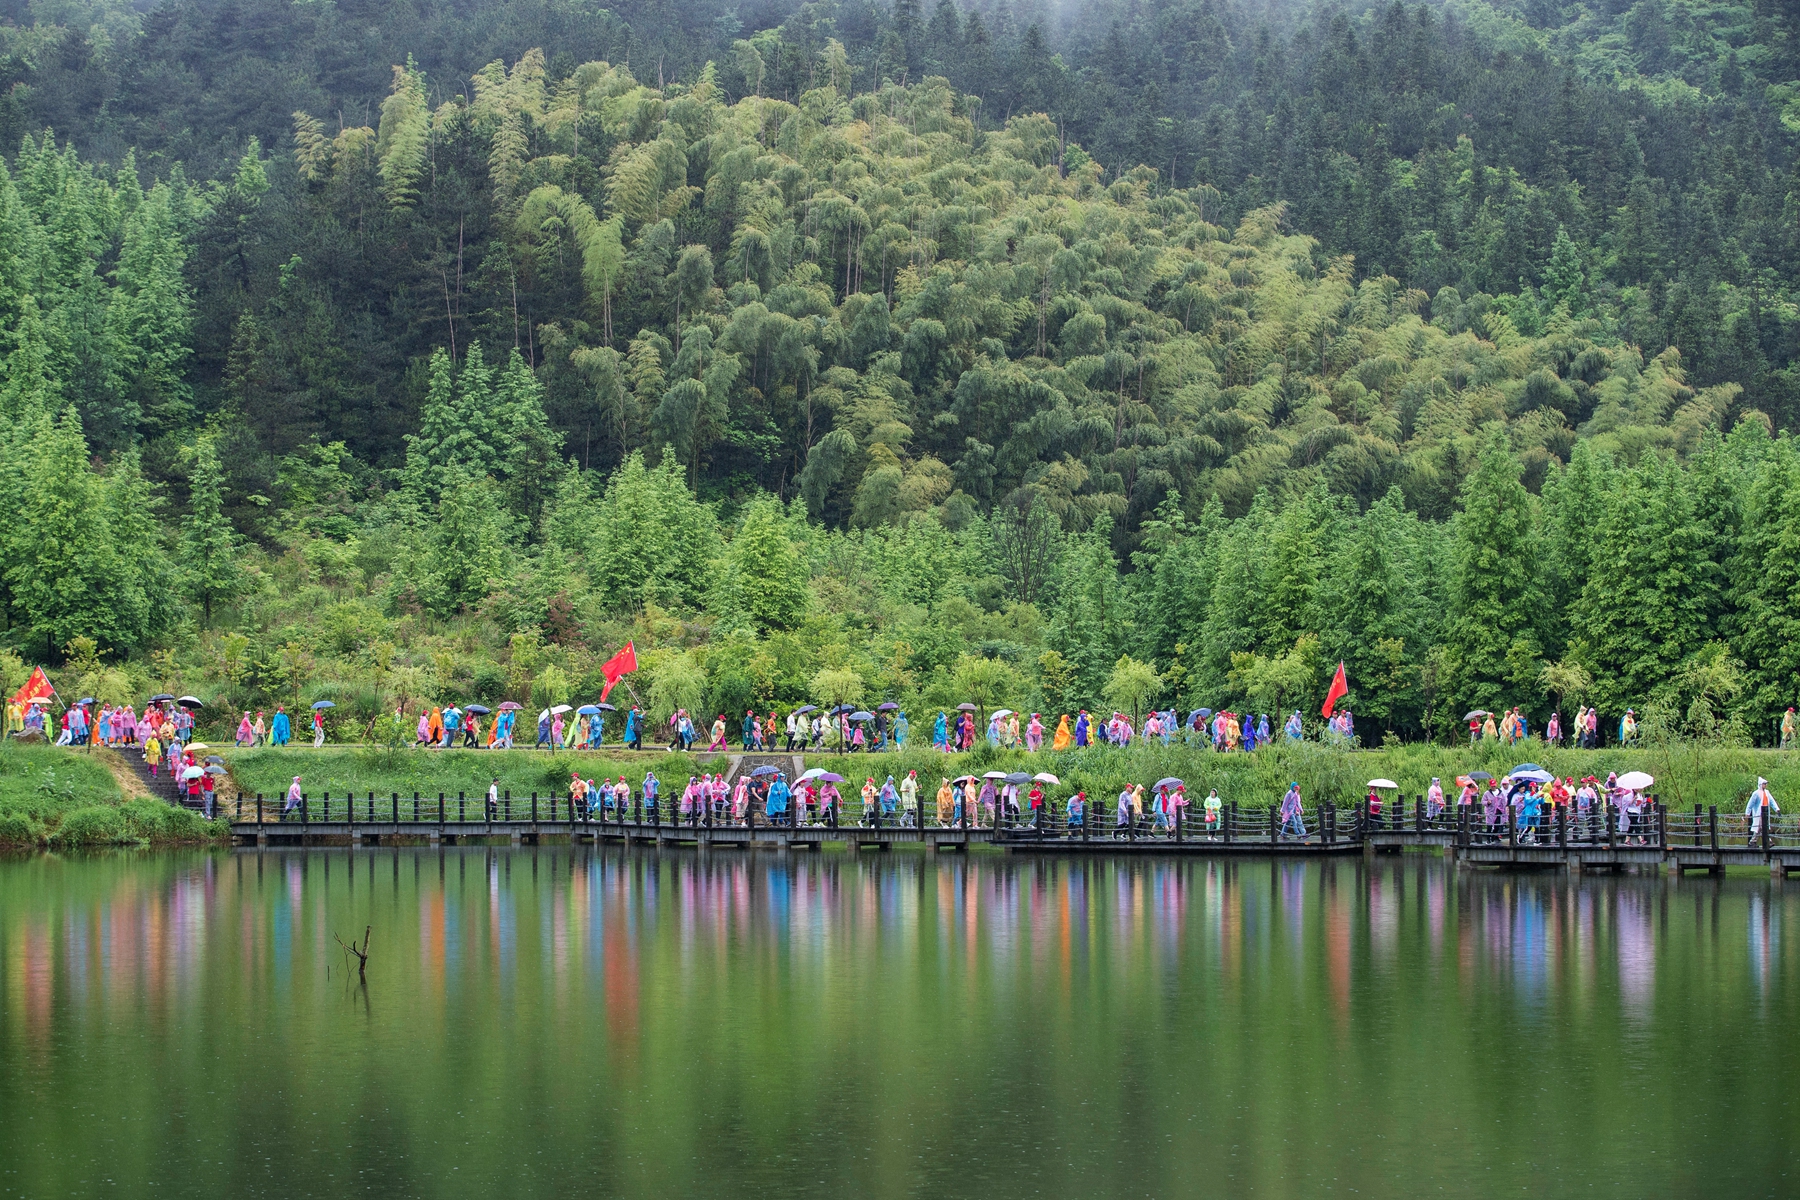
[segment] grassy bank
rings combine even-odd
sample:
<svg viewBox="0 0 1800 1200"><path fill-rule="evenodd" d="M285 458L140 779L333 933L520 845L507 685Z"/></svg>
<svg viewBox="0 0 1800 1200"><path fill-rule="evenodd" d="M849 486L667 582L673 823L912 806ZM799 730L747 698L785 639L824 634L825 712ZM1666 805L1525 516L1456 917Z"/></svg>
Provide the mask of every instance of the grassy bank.
<svg viewBox="0 0 1800 1200"><path fill-rule="evenodd" d="M1062 781L1058 798L1080 788L1095 796L1114 796L1128 783L1150 784L1165 776L1181 777L1201 793L1216 787L1224 798L1252 807L1275 803L1291 781L1299 780L1308 803L1329 799L1350 804L1362 796L1371 777L1392 778L1409 798L1423 793L1434 775L1449 782L1462 771L1486 770L1498 775L1525 761L1535 761L1562 776L1640 769L1657 776L1657 794L1672 807L1716 804L1722 809L1741 807L1759 774L1768 777L1778 797L1800 793L1800 754L1684 745L1663 749L1558 751L1534 742L1510 750L1493 743L1468 749L1415 745L1352 751L1313 743L1279 744L1253 754L1219 754L1196 746L1140 744L1126 751L1104 748L1031 754L980 747L968 755L943 755L928 748L881 754L807 754L806 763L838 772L858 788L864 778L918 772L922 786L933 792L942 778L997 769L1055 773ZM481 794L495 776L516 796L565 792L571 769L589 778L626 776L636 790L646 769L654 769L666 785L682 783L690 773L724 768L724 759L712 754L668 754L660 751L540 752L435 751L308 747L243 751L223 750L239 787L248 794L282 795L295 774L308 793Z"/></svg>
<svg viewBox="0 0 1800 1200"><path fill-rule="evenodd" d="M219 832L191 812L146 795L128 801L100 755L40 745L21 745L3 740L0 744L0 847L63 847L141 844L196 844L214 841Z"/></svg>

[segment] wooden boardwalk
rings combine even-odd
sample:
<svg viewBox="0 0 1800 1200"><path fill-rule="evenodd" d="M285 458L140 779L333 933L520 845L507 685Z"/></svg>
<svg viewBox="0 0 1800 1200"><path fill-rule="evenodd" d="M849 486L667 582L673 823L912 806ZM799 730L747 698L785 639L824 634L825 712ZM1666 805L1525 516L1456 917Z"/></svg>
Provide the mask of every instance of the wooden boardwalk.
<svg viewBox="0 0 1800 1200"><path fill-rule="evenodd" d="M815 851L829 845L888 850L896 846L955 852L985 845L1008 853L1319 857L1410 852L1435 852L1470 867L1577 872L1664 869L1674 875L1696 870L1720 874L1732 867L1765 869L1780 876L1800 873L1800 824L1776 822L1752 835L1743 818L1698 808L1679 814L1651 805L1622 831L1617 811L1576 818L1563 811L1531 830L1509 821L1487 826L1479 812L1453 809L1428 818L1422 801L1377 815L1360 806L1314 809L1304 836L1288 836L1270 810L1227 806L1213 827L1178 818L1171 827L1155 828L1143 818L1124 826L1103 818L1087 829L1049 811L1040 824L1006 819L1000 828L936 824L924 807L866 824L770 824L758 813L749 824L728 821L723 813L675 820L667 805L652 813L639 800L623 810L587 813L560 796L503 797L490 811L484 797L375 794L307 797L290 810L264 797L237 797L228 810L234 843L253 845L422 842L438 844L502 839L514 843L560 840L613 844Z"/></svg>

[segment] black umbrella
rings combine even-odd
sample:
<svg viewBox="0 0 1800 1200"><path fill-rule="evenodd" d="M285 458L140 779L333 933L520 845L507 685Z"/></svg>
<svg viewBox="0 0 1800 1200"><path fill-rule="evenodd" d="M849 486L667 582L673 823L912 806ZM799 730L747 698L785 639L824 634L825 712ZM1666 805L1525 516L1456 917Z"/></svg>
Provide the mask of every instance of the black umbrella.
<svg viewBox="0 0 1800 1200"><path fill-rule="evenodd" d="M617 712L616 707L605 702L601 702L593 706L602 712Z"/></svg>
<svg viewBox="0 0 1800 1200"><path fill-rule="evenodd" d="M884 702L877 706L877 711L897 711L900 707L898 703L890 701Z"/></svg>
<svg viewBox="0 0 1800 1200"><path fill-rule="evenodd" d="M204 702L198 698L193 696L182 696L176 702L184 707L193 708L197 708L204 707Z"/></svg>
<svg viewBox="0 0 1800 1200"><path fill-rule="evenodd" d="M214 755L215 756L208 756L205 760L206 763L211 764L218 764L222 765L224 761L222 757Z"/></svg>
<svg viewBox="0 0 1800 1200"><path fill-rule="evenodd" d="M817 711L817 706L808 704L795 709L793 715L797 716Z"/></svg>
<svg viewBox="0 0 1800 1200"><path fill-rule="evenodd" d="M1474 772L1469 772L1467 777L1473 780L1486 781L1490 781L1494 778L1491 774L1483 771L1476 771Z"/></svg>
<svg viewBox="0 0 1800 1200"><path fill-rule="evenodd" d="M491 711L488 707L477 704L471 704L464 707L464 712L480 715L487 715Z"/></svg>
<svg viewBox="0 0 1800 1200"><path fill-rule="evenodd" d="M166 702L175 699L174 694L162 693L149 696L149 703L155 703Z"/></svg>
<svg viewBox="0 0 1800 1200"><path fill-rule="evenodd" d="M1022 772L1014 772L1005 775L1005 782L1016 785L1030 782L1032 777L1028 773Z"/></svg>

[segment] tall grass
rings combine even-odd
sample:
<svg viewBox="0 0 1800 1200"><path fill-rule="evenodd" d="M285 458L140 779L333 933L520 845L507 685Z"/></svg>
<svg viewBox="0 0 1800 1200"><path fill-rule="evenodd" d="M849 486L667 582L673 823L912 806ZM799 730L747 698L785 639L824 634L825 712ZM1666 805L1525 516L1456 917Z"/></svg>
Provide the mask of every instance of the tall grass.
<svg viewBox="0 0 1800 1200"><path fill-rule="evenodd" d="M917 770L922 791L934 795L941 779L996 770L1053 773L1062 781L1052 792L1061 799L1076 789L1111 800L1127 784L1149 785L1166 776L1182 778L1196 799L1210 789L1245 808L1275 804L1291 782L1299 782L1306 802L1355 803L1373 777L1391 778L1406 798L1422 795L1435 775L1452 792L1456 775L1480 769L1498 776L1525 762L1535 762L1561 776L1645 770L1657 777L1656 794L1672 807L1713 804L1741 808L1758 775L1767 776L1777 795L1800 795L1800 754L1699 745L1587 751L1550 748L1534 740L1509 749L1494 741L1463 748L1406 743L1372 750L1283 741L1252 753L1218 753L1199 745L1139 743L1126 750L1103 747L1031 754L980 745L968 754L943 754L924 746L880 754L807 753L804 763L839 773L847 779L846 796L871 775L876 783ZM576 752L427 750L305 746L285 749L224 750L238 787L248 794L282 795L296 774L309 796L324 793L483 794L494 778L515 796L565 794L571 770L591 779L624 775L636 791L646 770L654 769L665 785L680 785L692 773L726 770L726 758L713 753L671 754L659 750Z"/></svg>
<svg viewBox="0 0 1800 1200"><path fill-rule="evenodd" d="M48 846L63 847L142 843L166 844L206 842L218 837L222 827L210 826L194 813L148 797L125 803L115 780L103 762L92 753L45 746L0 742L0 845L12 847Z"/></svg>

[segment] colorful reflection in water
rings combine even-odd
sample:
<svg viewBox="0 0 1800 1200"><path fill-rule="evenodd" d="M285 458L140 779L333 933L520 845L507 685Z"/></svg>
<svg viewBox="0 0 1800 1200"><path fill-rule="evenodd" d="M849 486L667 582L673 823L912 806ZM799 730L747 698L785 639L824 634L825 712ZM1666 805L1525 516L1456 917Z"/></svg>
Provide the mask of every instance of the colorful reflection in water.
<svg viewBox="0 0 1800 1200"><path fill-rule="evenodd" d="M1488 1194L1526 1188L1618 1194L1768 1191L1790 1178L1800 1124L1788 1081L1800 1063L1795 963L1780 933L1800 912L1800 888L1760 878L1583 880L1459 872L1419 855L1373 863L747 854L546 847L41 857L0 862L0 1197L139 1192L305 1195L341 1188L384 1195L965 1195L1351 1192ZM357 986L336 941L373 931L368 986Z"/></svg>

